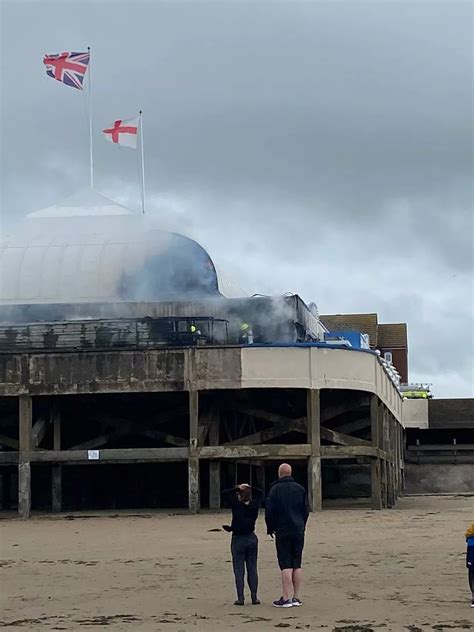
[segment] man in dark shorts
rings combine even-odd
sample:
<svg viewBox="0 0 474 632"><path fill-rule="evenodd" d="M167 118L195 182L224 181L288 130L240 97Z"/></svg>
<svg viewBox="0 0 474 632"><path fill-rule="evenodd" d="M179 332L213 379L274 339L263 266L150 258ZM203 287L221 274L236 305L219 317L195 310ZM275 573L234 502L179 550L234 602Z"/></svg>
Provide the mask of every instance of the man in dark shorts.
<svg viewBox="0 0 474 632"><path fill-rule="evenodd" d="M281 574L283 593L280 599L273 601L275 607L287 608L302 605L299 595L302 578L302 572L301 567L305 530L309 512L307 495L305 489L293 480L291 466L283 463L279 468L278 473L279 479L272 486L266 502L265 517L268 535L276 535L276 544L277 556Z"/></svg>

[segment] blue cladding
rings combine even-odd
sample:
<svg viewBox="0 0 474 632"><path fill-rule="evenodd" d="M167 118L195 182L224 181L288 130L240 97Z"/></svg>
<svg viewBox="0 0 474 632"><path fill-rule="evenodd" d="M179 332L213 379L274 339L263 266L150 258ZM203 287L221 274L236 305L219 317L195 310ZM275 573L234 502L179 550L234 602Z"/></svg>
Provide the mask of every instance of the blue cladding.
<svg viewBox="0 0 474 632"><path fill-rule="evenodd" d="M363 337L361 333L356 331L331 331L325 336L328 338L343 338L349 341L354 349L368 349L369 347L365 342Z"/></svg>

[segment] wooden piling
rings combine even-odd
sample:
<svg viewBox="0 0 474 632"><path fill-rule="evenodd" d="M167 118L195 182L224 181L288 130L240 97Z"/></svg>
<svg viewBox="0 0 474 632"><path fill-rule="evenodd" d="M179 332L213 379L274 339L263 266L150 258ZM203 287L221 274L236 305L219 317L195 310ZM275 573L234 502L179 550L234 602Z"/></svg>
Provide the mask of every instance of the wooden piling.
<svg viewBox="0 0 474 632"><path fill-rule="evenodd" d="M19 395L19 440L18 483L18 512L20 517L24 519L29 518L31 511L31 467L29 459L29 453L32 447L32 398L27 395Z"/></svg>
<svg viewBox="0 0 474 632"><path fill-rule="evenodd" d="M199 409L199 400L198 391L189 391L189 445L188 468L188 505L191 513L198 513L200 509L200 492L199 469L198 429Z"/></svg>
<svg viewBox="0 0 474 632"><path fill-rule="evenodd" d="M322 489L321 466L321 448L320 439L321 435L320 422L320 389L309 389L307 392L307 441L311 449L311 455L308 460L308 498L311 511L322 511Z"/></svg>
<svg viewBox="0 0 474 632"><path fill-rule="evenodd" d="M382 471L381 460L378 456L371 459L371 505L373 510L379 510L383 508L382 497ZM380 409L377 395L373 394L370 399L371 440L372 442L372 448L377 449L381 447L381 428Z"/></svg>

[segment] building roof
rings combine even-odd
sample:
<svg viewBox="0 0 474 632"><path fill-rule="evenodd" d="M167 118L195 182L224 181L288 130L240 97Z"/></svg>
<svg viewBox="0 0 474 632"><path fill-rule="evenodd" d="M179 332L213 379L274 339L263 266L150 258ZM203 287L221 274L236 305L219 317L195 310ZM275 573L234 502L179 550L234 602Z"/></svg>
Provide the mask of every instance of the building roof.
<svg viewBox="0 0 474 632"><path fill-rule="evenodd" d="M326 328L330 331L355 331L369 335L369 343L371 348L377 347L378 343L378 317L376 313L370 313L368 314L346 314L324 315L320 315L320 319Z"/></svg>
<svg viewBox="0 0 474 632"><path fill-rule="evenodd" d="M393 324L380 324L378 327L378 336L377 345L381 348L400 348L407 349L407 327L406 323L395 323Z"/></svg>

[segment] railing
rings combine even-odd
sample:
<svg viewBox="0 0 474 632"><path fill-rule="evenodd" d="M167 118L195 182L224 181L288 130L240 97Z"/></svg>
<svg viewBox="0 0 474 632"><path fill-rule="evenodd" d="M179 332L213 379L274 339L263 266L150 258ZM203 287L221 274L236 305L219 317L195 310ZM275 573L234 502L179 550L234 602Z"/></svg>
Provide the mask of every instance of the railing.
<svg viewBox="0 0 474 632"><path fill-rule="evenodd" d="M143 349L165 346L190 346L228 343L228 321L222 319L206 318L157 318L71 321L58 323L39 323L15 326L0 326L0 353L18 353L30 351L77 351L136 348Z"/></svg>

